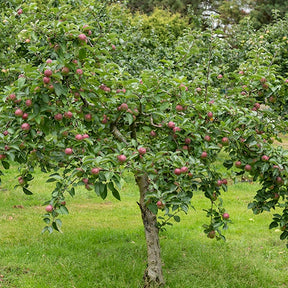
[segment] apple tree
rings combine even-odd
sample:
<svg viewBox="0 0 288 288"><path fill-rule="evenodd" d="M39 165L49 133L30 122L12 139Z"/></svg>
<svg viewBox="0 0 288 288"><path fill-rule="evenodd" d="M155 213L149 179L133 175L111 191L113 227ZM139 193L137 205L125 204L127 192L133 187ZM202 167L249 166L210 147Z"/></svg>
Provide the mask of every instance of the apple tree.
<svg viewBox="0 0 288 288"><path fill-rule="evenodd" d="M1 109L0 159L3 167L2 172L10 167L10 162L19 164L18 186L28 195L32 194L29 188L35 168L39 167L43 173L49 173L48 182L55 182L55 187L46 203L43 232L61 231L61 214L68 214L65 198L69 195L73 197L79 186L92 190L104 200L109 193L120 200L122 174L126 171L132 172L139 189L139 207L141 212L147 244L147 267L144 274L144 287L160 286L164 283L160 254L159 231L172 222L180 222L180 212L188 213L194 191L202 191L208 201L206 210L208 222L202 227L209 238L226 239L221 231L229 226L230 216L223 206L221 193L227 190L231 175L244 177L247 173L262 184L250 206L256 214L279 206L284 213L274 215L271 228L281 225L281 240L288 237L287 188L287 152L280 147L271 145L285 125L278 110L283 111L288 83L278 72L278 66L273 53L257 42L258 35L251 35L251 46L248 52L241 46L233 47L228 39L218 37L220 31L188 31L172 43L147 44L150 40L138 35L137 23L133 24L123 16L132 17L123 7L88 1L58 1L42 4L37 1L26 4L21 1L1 10L1 32L8 40L2 44L7 48L1 51ZM220 172L219 166L223 164L229 173ZM270 101L270 97L276 97L277 101ZM155 48L152 56L151 45Z"/></svg>

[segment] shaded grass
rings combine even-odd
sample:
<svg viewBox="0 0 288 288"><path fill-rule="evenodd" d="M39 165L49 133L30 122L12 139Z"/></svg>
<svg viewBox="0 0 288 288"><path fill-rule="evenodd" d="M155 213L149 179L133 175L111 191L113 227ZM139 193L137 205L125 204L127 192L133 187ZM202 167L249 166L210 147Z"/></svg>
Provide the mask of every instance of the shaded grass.
<svg viewBox="0 0 288 288"><path fill-rule="evenodd" d="M67 204L71 214L62 218L64 234L54 233L50 235L40 233L44 225L41 218L45 208L40 205L48 198L54 184L45 183L45 177L38 172L31 190L38 192L31 196L24 195L19 188L14 190L16 172L14 168L4 177L0 192L0 277L0 287L35 288L51 287L104 288L141 287L141 280L146 264L146 247L140 213L137 206L138 191L131 177L127 177L127 183L123 187L121 203L110 196L104 202L94 194L80 189L74 199L68 197ZM268 213L256 216L247 207L259 185L253 183L241 182L229 187L229 191L223 194L223 200L233 222L225 233L227 242L210 240L204 235L202 226L207 220L202 209L209 207L209 201L200 193L195 194L193 202L196 211L191 210L188 215L181 215L181 221L160 234L163 260L163 267L167 288L242 287L258 287L269 288L288 287L287 251L283 242L279 240L280 231L267 229L272 215ZM25 208L13 208L16 204Z"/></svg>

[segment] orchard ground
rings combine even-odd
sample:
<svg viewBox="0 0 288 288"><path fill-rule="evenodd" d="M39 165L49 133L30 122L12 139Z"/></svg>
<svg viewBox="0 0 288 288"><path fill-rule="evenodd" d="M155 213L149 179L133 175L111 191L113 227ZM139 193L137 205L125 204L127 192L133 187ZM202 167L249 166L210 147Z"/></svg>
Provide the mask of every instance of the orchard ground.
<svg viewBox="0 0 288 288"><path fill-rule="evenodd" d="M0 197L1 206L0 219L0 287L10 288L15 287L22 288L75 287L80 288L141 287L141 273L146 265L146 247L141 219L136 202L139 196L133 177L127 173L121 203L110 195L104 202L92 191L80 190L76 198L66 198L69 205L70 215L63 218L63 233L41 234L43 223L41 217L45 212L45 206L41 206L53 188L53 183L45 183L46 179L39 171L32 183L31 190L36 193L31 196L24 195L20 189L13 189L17 179L17 169L15 168L6 173L2 183ZM222 287L256 287L271 288L288 287L288 277L287 268L288 252L283 242L279 238L281 231L277 229L267 230L272 213L266 213L256 216L246 208L258 187L257 183L240 181L235 184L229 183L229 190L223 196L233 223L225 233L227 241L213 241L204 234L202 225L206 217L202 210L207 204L203 195L199 192L192 198L195 210L191 209L188 214L181 217L182 221L160 233L164 274L167 280L165 287L175 288L180 287Z"/></svg>

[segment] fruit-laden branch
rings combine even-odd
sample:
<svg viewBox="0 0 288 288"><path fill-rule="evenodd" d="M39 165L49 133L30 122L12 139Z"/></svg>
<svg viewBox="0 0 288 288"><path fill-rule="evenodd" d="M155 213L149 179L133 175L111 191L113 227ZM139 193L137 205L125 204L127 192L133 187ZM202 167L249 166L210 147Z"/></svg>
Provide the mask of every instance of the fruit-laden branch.
<svg viewBox="0 0 288 288"><path fill-rule="evenodd" d="M116 139L121 142L128 146L128 141L127 143L126 139L118 129L115 124L112 124L111 127L111 131Z"/></svg>

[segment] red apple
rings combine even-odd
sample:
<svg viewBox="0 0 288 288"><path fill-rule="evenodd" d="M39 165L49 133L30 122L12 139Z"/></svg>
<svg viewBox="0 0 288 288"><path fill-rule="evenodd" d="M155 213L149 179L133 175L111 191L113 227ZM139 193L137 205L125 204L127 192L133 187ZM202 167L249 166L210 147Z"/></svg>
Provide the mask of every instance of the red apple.
<svg viewBox="0 0 288 288"><path fill-rule="evenodd" d="M25 102L26 106L28 107L32 106L32 100L31 99L27 99Z"/></svg>
<svg viewBox="0 0 288 288"><path fill-rule="evenodd" d="M159 200L159 202L158 200L156 204L158 208L158 209L162 209L166 206L165 205L163 202Z"/></svg>
<svg viewBox="0 0 288 288"><path fill-rule="evenodd" d="M61 121L63 119L63 115L60 113L59 113L55 115L54 118L56 121Z"/></svg>
<svg viewBox="0 0 288 288"><path fill-rule="evenodd" d="M141 146L138 150L139 154L142 155L146 154L146 148L142 147Z"/></svg>
<svg viewBox="0 0 288 288"><path fill-rule="evenodd" d="M213 119L213 113L212 112L208 112L207 115L207 117L211 119L212 117Z"/></svg>
<svg viewBox="0 0 288 288"><path fill-rule="evenodd" d="M52 70L48 69L44 71L44 75L47 77L51 77L53 73Z"/></svg>
<svg viewBox="0 0 288 288"><path fill-rule="evenodd" d="M169 121L167 125L169 128L173 129L175 127L175 123L171 121Z"/></svg>
<svg viewBox="0 0 288 288"><path fill-rule="evenodd" d="M79 36L78 34L78 39L81 41L86 41L87 40L87 36L84 34L80 34Z"/></svg>
<svg viewBox="0 0 288 288"><path fill-rule="evenodd" d="M30 129L30 125L28 123L24 123L21 125L21 129L25 131L29 131Z"/></svg>
<svg viewBox="0 0 288 288"><path fill-rule="evenodd" d="M265 162L269 161L269 156L265 155L264 154L261 158L261 160Z"/></svg>
<svg viewBox="0 0 288 288"><path fill-rule="evenodd" d="M61 71L62 74L67 75L70 71L71 70L67 67L63 67Z"/></svg>
<svg viewBox="0 0 288 288"><path fill-rule="evenodd" d="M181 173L187 173L188 171L188 167L184 166L182 167L181 167L180 171L181 169Z"/></svg>
<svg viewBox="0 0 288 288"><path fill-rule="evenodd" d="M119 162L123 163L127 160L126 156L122 154L123 155L118 155L117 158Z"/></svg>
<svg viewBox="0 0 288 288"><path fill-rule="evenodd" d="M205 141L210 142L211 141L211 137L209 135L205 135L204 138Z"/></svg>
<svg viewBox="0 0 288 288"><path fill-rule="evenodd" d="M83 74L83 70L81 69L77 69L76 72L76 74L81 75Z"/></svg>
<svg viewBox="0 0 288 288"><path fill-rule="evenodd" d="M76 136L75 134L75 138L78 142L79 141L83 140L83 136L81 134L77 134Z"/></svg>
<svg viewBox="0 0 288 288"><path fill-rule="evenodd" d="M223 213L222 218L226 220L228 220L230 216L228 213Z"/></svg>
<svg viewBox="0 0 288 288"><path fill-rule="evenodd" d="M177 168L174 170L174 174L176 175L180 175L181 173L181 169Z"/></svg>
<svg viewBox="0 0 288 288"><path fill-rule="evenodd" d="M51 79L48 77L43 77L43 83L45 84L49 84Z"/></svg>
<svg viewBox="0 0 288 288"><path fill-rule="evenodd" d="M95 168L97 167L91 169L91 174L96 175L98 175L100 171L100 168Z"/></svg>
<svg viewBox="0 0 288 288"><path fill-rule="evenodd" d="M227 137L223 137L221 140L222 144L226 146L227 145L229 144L229 138Z"/></svg>
<svg viewBox="0 0 288 288"><path fill-rule="evenodd" d="M74 154L73 153L73 152L72 148L66 148L65 150L65 154L68 155Z"/></svg>
<svg viewBox="0 0 288 288"><path fill-rule="evenodd" d="M150 133L151 138L152 137L156 137L157 136L156 132L152 130Z"/></svg>
<svg viewBox="0 0 288 288"><path fill-rule="evenodd" d="M92 121L92 116L89 112L87 115L86 113L84 117L85 121L89 122Z"/></svg>
<svg viewBox="0 0 288 288"><path fill-rule="evenodd" d="M178 104L177 106L176 104L176 111L178 111L179 112L184 110L183 106Z"/></svg>
<svg viewBox="0 0 288 288"><path fill-rule="evenodd" d="M27 120L29 115L27 114L29 113L23 113L22 118L23 120Z"/></svg>
<svg viewBox="0 0 288 288"><path fill-rule="evenodd" d="M68 119L71 119L73 117L73 113L70 111L68 111L64 113L64 117Z"/></svg>
<svg viewBox="0 0 288 288"><path fill-rule="evenodd" d="M251 165L247 164L246 164L244 168L244 170L249 171L253 170L252 169Z"/></svg>
<svg viewBox="0 0 288 288"><path fill-rule="evenodd" d="M21 117L23 116L23 111L20 109L16 109L14 113L16 115L14 116Z"/></svg>
<svg viewBox="0 0 288 288"><path fill-rule="evenodd" d="M242 163L241 161L236 161L235 164L236 167L239 168L241 167Z"/></svg>
<svg viewBox="0 0 288 288"><path fill-rule="evenodd" d="M51 213L53 211L53 207L50 203L49 205L47 205L45 209L47 211L45 212Z"/></svg>
<svg viewBox="0 0 288 288"><path fill-rule="evenodd" d="M200 157L202 158L200 159L203 159L207 158L208 155L206 151L203 151Z"/></svg>

